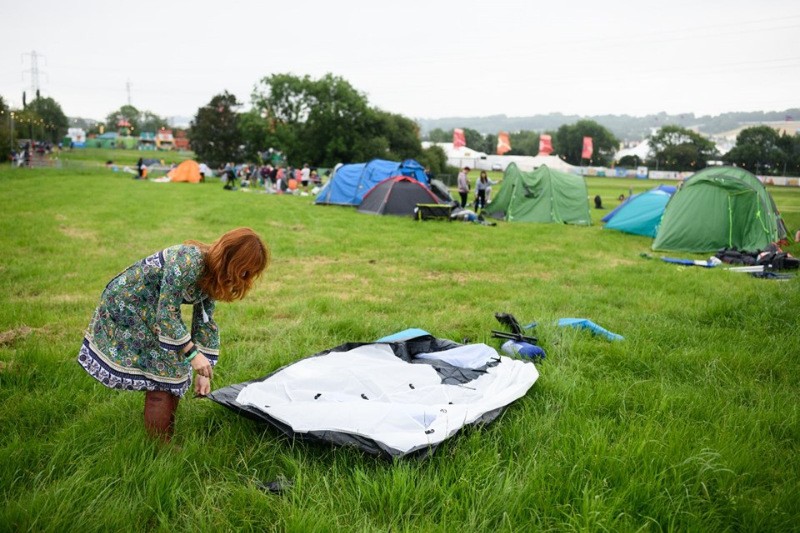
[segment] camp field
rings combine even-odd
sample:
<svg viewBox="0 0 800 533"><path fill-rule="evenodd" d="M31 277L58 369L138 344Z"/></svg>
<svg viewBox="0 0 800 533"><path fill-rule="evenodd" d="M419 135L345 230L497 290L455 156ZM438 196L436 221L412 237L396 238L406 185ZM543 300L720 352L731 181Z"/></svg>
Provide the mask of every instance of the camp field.
<svg viewBox="0 0 800 533"><path fill-rule="evenodd" d="M0 531L540 531L781 531L796 530L800 515L800 437L798 336L799 282L765 280L723 270L676 266L658 260L649 239L601 229L598 219L616 205L619 194L653 187L652 181L588 178L589 196L602 195L606 209L592 211L594 226L500 223L496 226L363 215L350 208L314 206L312 198L223 191L216 179L197 185L139 181L106 168L16 169L0 166L0 251ZM442 338L491 344L496 312L513 313L522 323L537 322L536 333L547 354L534 387L490 425L463 430L428 457L390 461L347 448L293 440L207 400L186 397L180 404L175 442L166 448L147 440L142 425L143 395L108 390L89 377L75 362L82 335L105 283L129 264L161 248L190 239L209 241L237 225L255 228L271 246L274 262L246 301L217 306L223 350L214 378L215 388L258 378L300 358L349 341L369 341L409 327L420 327ZM800 226L800 190L773 188L772 193L792 233ZM585 332L556 327L561 317L584 317L626 338L613 343ZM280 495L266 491L266 483L287 478L294 484ZM787 247L800 256L800 245Z"/></svg>

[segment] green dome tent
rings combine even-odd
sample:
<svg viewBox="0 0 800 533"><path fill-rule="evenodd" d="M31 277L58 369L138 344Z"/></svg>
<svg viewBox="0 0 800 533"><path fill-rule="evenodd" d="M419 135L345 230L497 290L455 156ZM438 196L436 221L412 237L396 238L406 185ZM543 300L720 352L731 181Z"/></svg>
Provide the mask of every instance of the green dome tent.
<svg viewBox="0 0 800 533"><path fill-rule="evenodd" d="M563 223L586 225L591 223L587 188L583 177L554 170L544 165L531 172L525 172L519 169L515 163L511 163L505 170L501 189L483 211L489 216L515 222Z"/></svg>
<svg viewBox="0 0 800 533"><path fill-rule="evenodd" d="M786 238L786 229L771 196L762 183L751 173L737 167L708 167L689 177L668 202L652 248L665 251L708 252L726 248L736 248L741 251L761 251L769 244Z"/></svg>

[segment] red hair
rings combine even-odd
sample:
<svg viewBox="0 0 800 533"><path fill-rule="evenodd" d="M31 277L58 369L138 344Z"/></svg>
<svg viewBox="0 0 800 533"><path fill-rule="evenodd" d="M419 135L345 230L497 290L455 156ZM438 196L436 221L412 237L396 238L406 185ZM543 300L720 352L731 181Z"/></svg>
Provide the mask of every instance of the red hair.
<svg viewBox="0 0 800 533"><path fill-rule="evenodd" d="M217 300L230 301L244 298L251 289L255 281L270 264L270 251L258 235L251 228L237 228L226 233L210 245L196 241L187 241L187 244L195 245L202 250L205 266L198 284L202 291Z"/></svg>

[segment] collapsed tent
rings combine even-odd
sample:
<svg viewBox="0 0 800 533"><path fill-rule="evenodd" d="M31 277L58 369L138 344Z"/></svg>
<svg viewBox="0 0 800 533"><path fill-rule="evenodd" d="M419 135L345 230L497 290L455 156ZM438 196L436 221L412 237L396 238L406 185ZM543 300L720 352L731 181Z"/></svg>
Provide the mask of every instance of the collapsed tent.
<svg viewBox="0 0 800 533"><path fill-rule="evenodd" d="M358 212L383 215L412 215L417 204L438 204L439 200L434 193L415 179L404 176L394 176L380 182L367 192L358 208Z"/></svg>
<svg viewBox="0 0 800 533"><path fill-rule="evenodd" d="M181 182L198 183L201 179L200 169L198 163L192 160L185 160L176 167L168 172L167 176L169 177L171 182Z"/></svg>
<svg viewBox="0 0 800 533"><path fill-rule="evenodd" d="M400 175L414 178L425 186L429 186L429 180L421 164L411 159L400 162L375 159L370 162L344 165L338 166L328 181L317 195L315 204L330 204L358 206L367 192L378 183L387 178Z"/></svg>
<svg viewBox="0 0 800 533"><path fill-rule="evenodd" d="M655 237L666 205L676 190L675 186L660 185L652 189L630 197L602 219L606 224L604 228L632 234Z"/></svg>
<svg viewBox="0 0 800 533"><path fill-rule="evenodd" d="M786 229L770 194L756 176L745 170L734 167L708 167L689 177L672 197L666 206L656 238L652 246L654 250L697 252L717 251L722 248L736 248L741 251L753 251L762 250L769 244L786 238Z"/></svg>
<svg viewBox="0 0 800 533"><path fill-rule="evenodd" d="M525 172L519 169L514 162L506 168L500 190L484 210L484 215L516 222L564 223L586 225L591 223L587 188L583 177L554 170L546 166L542 166L531 172Z"/></svg>
<svg viewBox="0 0 800 533"><path fill-rule="evenodd" d="M211 399L248 417L267 422L289 436L356 447L371 454L400 457L410 454L432 452L438 445L467 425L492 422L510 403L524 396L539 376L533 363L501 356L492 348L484 344L461 345L449 340L425 335L399 342L349 343L316 354L282 368L263 378L218 389L210 394Z"/></svg>

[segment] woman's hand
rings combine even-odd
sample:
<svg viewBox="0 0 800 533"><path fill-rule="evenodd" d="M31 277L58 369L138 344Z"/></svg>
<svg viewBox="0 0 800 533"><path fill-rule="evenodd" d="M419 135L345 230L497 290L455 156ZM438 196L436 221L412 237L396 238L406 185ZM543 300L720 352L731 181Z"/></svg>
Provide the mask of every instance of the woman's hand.
<svg viewBox="0 0 800 533"><path fill-rule="evenodd" d="M196 396L205 396L210 393L211 389L211 383L209 379L205 377L198 375L195 380L194 385L194 391Z"/></svg>
<svg viewBox="0 0 800 533"><path fill-rule="evenodd" d="M198 352L196 356L191 360L191 366L195 371L198 375L206 378L210 380L213 378L213 370L210 361L202 353Z"/></svg>

